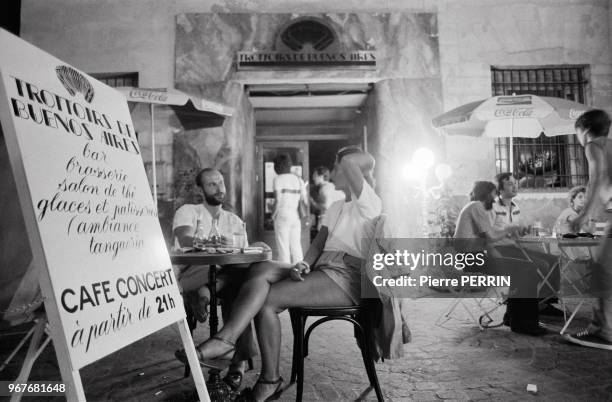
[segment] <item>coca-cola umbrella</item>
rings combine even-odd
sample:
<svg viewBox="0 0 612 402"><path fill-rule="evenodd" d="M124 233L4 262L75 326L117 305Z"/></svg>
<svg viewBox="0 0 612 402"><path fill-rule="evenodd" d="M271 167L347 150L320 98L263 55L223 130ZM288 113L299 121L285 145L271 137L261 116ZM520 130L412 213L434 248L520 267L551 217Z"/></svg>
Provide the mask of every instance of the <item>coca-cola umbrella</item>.
<svg viewBox="0 0 612 402"><path fill-rule="evenodd" d="M201 98L192 96L186 93L173 89L157 89L126 87L115 88L127 98L128 102L145 103L150 104L151 122L152 166L153 191L155 204L157 207L157 189L156 166L154 109L155 105L165 105L172 108L185 130L190 130L222 126L225 118L232 115L234 111L231 107L215 102Z"/></svg>
<svg viewBox="0 0 612 402"><path fill-rule="evenodd" d="M577 118L590 108L583 104L560 98L523 94L525 95L498 96L466 104L435 117L432 121L432 125L447 135L458 135L476 137L510 137L510 171L514 169L513 137L537 138L543 133L547 136L569 135L575 133L574 123Z"/></svg>

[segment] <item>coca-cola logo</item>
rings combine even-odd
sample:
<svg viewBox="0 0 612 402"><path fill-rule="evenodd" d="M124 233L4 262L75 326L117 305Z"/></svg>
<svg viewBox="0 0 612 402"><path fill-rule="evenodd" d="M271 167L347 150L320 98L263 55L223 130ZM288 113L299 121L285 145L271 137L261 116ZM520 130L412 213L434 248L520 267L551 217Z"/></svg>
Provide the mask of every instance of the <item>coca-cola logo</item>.
<svg viewBox="0 0 612 402"><path fill-rule="evenodd" d="M581 115L585 113L585 110L580 110L571 108L569 111L569 117L571 120L575 120L579 118Z"/></svg>
<svg viewBox="0 0 612 402"><path fill-rule="evenodd" d="M498 108L494 110L494 116L497 117L522 118L532 117L533 113L533 108L522 108L518 107L516 108Z"/></svg>
<svg viewBox="0 0 612 402"><path fill-rule="evenodd" d="M131 90L129 94L131 98L141 99L150 101L154 101L163 102L167 101L168 97L166 94L158 92L147 91L145 90L133 89L135 90Z"/></svg>

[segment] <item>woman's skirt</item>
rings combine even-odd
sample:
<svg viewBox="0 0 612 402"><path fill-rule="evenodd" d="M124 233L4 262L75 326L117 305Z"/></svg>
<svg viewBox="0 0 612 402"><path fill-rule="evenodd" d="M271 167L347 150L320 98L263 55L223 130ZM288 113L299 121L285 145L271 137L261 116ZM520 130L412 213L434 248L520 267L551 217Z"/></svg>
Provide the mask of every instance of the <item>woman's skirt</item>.
<svg viewBox="0 0 612 402"><path fill-rule="evenodd" d="M358 258L341 251L324 251L317 261L313 270L318 270L323 272L339 286L342 291L346 293L356 306L361 302L361 266L362 260Z"/></svg>

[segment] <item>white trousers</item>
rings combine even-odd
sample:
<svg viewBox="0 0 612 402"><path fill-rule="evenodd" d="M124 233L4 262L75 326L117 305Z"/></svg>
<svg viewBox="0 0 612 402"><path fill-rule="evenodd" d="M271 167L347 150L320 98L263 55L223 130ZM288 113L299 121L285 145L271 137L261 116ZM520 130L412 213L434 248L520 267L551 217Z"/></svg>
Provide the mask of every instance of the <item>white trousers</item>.
<svg viewBox="0 0 612 402"><path fill-rule="evenodd" d="M301 222L296 212L295 216L287 216L283 214L279 214L274 221L275 239L278 251L278 260L282 262L295 264L303 259L303 253L301 245Z"/></svg>

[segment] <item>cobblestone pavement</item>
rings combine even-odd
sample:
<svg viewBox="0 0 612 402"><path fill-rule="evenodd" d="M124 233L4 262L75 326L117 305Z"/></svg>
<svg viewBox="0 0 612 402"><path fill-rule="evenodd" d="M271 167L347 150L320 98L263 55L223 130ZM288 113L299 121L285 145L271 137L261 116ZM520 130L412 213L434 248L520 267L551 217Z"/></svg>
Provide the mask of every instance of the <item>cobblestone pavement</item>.
<svg viewBox="0 0 612 402"><path fill-rule="evenodd" d="M448 305L451 299L422 299L411 302L413 342L405 346L406 358L376 364L377 371L386 401L426 401L481 400L612 401L612 352L579 347L566 343L558 333L561 322L550 321L549 326L557 331L540 339L516 334L504 327L480 331L474 323L452 320L440 327L435 322ZM169 327L81 370L84 389L89 400L140 401L179 401L194 399L192 378L183 378L183 366L172 356L180 343L177 329ZM333 322L319 327L311 338L310 354L305 363L304 401L376 400L374 393L368 389L367 378L349 323ZM31 379L60 380L52 348L47 348L34 368ZM281 372L288 379L290 373L292 338L288 313L282 314L283 336ZM0 337L0 357L6 356L18 340L18 327ZM0 374L0 379L15 378L18 368L15 362ZM259 363L255 360L255 369L248 373L244 384L251 385L255 380ZM290 386L280 400L295 401L295 386ZM205 326L201 325L194 334L197 343L206 338ZM531 395L525 390L528 384L538 385L538 395ZM579 317L577 324L585 323L589 314L588 308ZM467 317L463 310L457 310L457 318Z"/></svg>

